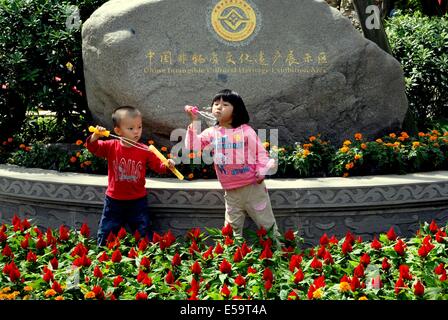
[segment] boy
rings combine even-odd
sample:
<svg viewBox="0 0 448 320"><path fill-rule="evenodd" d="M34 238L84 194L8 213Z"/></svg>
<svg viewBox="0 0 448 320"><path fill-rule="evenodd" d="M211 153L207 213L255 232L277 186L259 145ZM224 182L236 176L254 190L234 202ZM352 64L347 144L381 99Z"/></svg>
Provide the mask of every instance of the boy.
<svg viewBox="0 0 448 320"><path fill-rule="evenodd" d="M104 246L110 232L117 233L121 227L128 224L132 232L138 231L141 236L151 236L149 228L150 222L147 205L145 184L146 166L160 174L166 173L167 168L152 152L139 149L132 146L122 140L112 139L103 141L98 140L101 136L94 132L87 140L86 144L89 151L97 156L108 159L108 185L104 202L104 206L98 230L97 241L99 246ZM142 132L142 117L140 112L137 108L129 106L123 106L114 110L112 117L115 133L136 143L140 140ZM174 161L169 159L167 164L170 168L174 167ZM100 126L96 126L97 131L107 130Z"/></svg>

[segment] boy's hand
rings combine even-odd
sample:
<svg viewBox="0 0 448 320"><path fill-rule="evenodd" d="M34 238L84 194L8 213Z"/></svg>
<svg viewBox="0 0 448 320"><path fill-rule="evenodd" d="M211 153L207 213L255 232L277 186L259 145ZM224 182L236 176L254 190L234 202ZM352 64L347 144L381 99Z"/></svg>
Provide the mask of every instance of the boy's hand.
<svg viewBox="0 0 448 320"><path fill-rule="evenodd" d="M166 165L170 170L175 168L175 163L172 159L168 159Z"/></svg>
<svg viewBox="0 0 448 320"><path fill-rule="evenodd" d="M192 122L193 121L194 121L198 119L198 115L192 111L194 107L195 106L186 105L184 108L185 111L189 116Z"/></svg>
<svg viewBox="0 0 448 320"><path fill-rule="evenodd" d="M93 133L90 139L90 142L93 142L97 140L101 137L102 137L102 135L95 133ZM103 131L107 131L107 129L101 126L99 126L97 125L95 129L100 132Z"/></svg>

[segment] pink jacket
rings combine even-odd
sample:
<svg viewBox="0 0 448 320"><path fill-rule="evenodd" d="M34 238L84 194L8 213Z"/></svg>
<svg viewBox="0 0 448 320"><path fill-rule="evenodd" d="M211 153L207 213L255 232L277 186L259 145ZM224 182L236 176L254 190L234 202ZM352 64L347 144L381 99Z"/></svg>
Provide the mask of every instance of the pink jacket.
<svg viewBox="0 0 448 320"><path fill-rule="evenodd" d="M227 129L216 126L205 129L202 133L198 134L195 128L191 125L188 127L185 141L187 149L196 151L203 150L202 156L208 155L204 150L209 150L213 160L217 177L221 184L223 189L227 190L239 188L251 184L256 183L257 177L265 176L268 172L275 164L275 160L270 158L253 128L246 124L237 128Z"/></svg>

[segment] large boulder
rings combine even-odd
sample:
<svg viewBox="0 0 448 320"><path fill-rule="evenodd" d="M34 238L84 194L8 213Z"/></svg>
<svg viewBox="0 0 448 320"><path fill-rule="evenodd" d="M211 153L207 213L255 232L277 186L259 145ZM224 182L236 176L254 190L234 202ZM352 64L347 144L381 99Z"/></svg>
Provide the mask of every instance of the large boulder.
<svg viewBox="0 0 448 320"><path fill-rule="evenodd" d="M186 127L189 121L183 111L183 105L190 104L208 107L214 94L225 87L235 90L243 97L251 117L251 125L256 128L279 129L279 144L302 141L310 135L319 133L336 144L358 132L371 139L401 125L407 109L403 74L399 62L354 29L349 20L323 1L309 0L261 0L255 1L233 0L132 0L111 0L95 11L83 25L82 34L83 56L87 95L90 110L99 123L111 127L111 111L119 105L135 105L143 111L145 136L165 145L173 129Z"/></svg>

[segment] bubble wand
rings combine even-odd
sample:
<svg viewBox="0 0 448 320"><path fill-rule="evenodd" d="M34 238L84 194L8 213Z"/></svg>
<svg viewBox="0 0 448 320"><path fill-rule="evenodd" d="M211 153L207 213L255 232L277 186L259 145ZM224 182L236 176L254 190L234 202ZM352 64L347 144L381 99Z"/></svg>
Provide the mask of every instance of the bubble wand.
<svg viewBox="0 0 448 320"><path fill-rule="evenodd" d="M198 114L207 119L208 120L217 121L216 117L213 116L213 115L203 111L199 110L200 109L196 106L185 105L184 110L187 112L191 111L194 115Z"/></svg>
<svg viewBox="0 0 448 320"><path fill-rule="evenodd" d="M146 151L149 151L153 153L160 159L162 163L170 169L176 176L179 180L183 180L185 178L184 177L175 167L171 168L167 166L168 161L165 156L158 151L157 148L152 145L148 146L145 146L147 145L141 143L137 143L134 141L125 137L122 137L117 135L111 134L109 130L100 131L95 128L94 126L90 126L89 128L89 132L91 132L101 136L107 137L111 137L116 138L123 141L124 142L129 144L136 148Z"/></svg>

